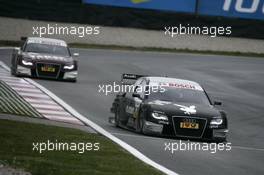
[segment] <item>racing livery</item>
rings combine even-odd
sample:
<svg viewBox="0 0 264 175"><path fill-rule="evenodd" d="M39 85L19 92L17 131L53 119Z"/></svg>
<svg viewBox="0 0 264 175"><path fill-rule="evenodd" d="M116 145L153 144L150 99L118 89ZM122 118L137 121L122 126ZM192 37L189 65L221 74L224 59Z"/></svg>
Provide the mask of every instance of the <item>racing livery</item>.
<svg viewBox="0 0 264 175"><path fill-rule="evenodd" d="M131 91L118 93L112 105L111 112L114 113L114 121L116 126L134 130L141 133L146 134L165 136L181 138L207 140L221 142L226 141L228 131L227 122L227 117L225 112L214 107L217 105L221 105L221 102L216 102L212 103L205 90L197 83L192 81L172 78L162 77L141 76L130 74L123 74L123 79L135 79L135 82Z"/></svg>
<svg viewBox="0 0 264 175"><path fill-rule="evenodd" d="M47 38L30 37L26 38L22 38L22 47L14 49L13 54L12 52L11 71L12 75L19 76L26 76L33 77L54 79L58 79L76 82L78 73L77 71L78 67L77 64L77 60L73 59L72 55L65 41L61 40ZM73 56L79 56L76 52Z"/></svg>

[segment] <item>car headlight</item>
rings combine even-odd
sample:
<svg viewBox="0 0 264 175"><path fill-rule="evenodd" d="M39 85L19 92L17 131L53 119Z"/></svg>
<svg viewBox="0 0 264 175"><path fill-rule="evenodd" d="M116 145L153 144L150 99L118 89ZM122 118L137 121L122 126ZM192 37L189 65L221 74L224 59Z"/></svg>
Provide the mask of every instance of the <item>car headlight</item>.
<svg viewBox="0 0 264 175"><path fill-rule="evenodd" d="M32 66L34 64L32 62L24 60L22 60L22 64L26 66Z"/></svg>
<svg viewBox="0 0 264 175"><path fill-rule="evenodd" d="M212 119L210 123L212 125L221 125L223 123L223 119L221 118L214 118L216 119Z"/></svg>
<svg viewBox="0 0 264 175"><path fill-rule="evenodd" d="M74 65L66 65L65 64L64 69L72 70L74 67Z"/></svg>
<svg viewBox="0 0 264 175"><path fill-rule="evenodd" d="M152 117L158 120L163 120L167 121L168 119L169 118L165 115L157 112L153 112L152 115Z"/></svg>

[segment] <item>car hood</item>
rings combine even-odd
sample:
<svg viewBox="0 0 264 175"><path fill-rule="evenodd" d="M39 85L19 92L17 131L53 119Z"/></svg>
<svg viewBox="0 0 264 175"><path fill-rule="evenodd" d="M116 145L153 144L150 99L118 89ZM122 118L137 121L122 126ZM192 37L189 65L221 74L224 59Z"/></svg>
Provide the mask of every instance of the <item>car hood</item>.
<svg viewBox="0 0 264 175"><path fill-rule="evenodd" d="M29 52L26 52L22 53L23 58L31 59L33 61L45 61L49 60L47 61L62 62L72 62L73 60L73 58L71 57L67 57L54 55L50 54L36 53Z"/></svg>
<svg viewBox="0 0 264 175"><path fill-rule="evenodd" d="M201 117L210 118L217 117L221 115L220 112L211 105L196 104L188 103L180 103L164 101L157 100L153 101L149 101L145 103L150 107L152 111L157 111L164 112L166 115L171 116L184 116Z"/></svg>

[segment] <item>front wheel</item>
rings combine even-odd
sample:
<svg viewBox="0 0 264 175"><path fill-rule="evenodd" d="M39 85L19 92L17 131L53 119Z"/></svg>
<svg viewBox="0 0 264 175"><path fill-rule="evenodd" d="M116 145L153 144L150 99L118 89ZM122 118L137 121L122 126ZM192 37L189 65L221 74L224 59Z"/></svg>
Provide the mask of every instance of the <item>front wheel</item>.
<svg viewBox="0 0 264 175"><path fill-rule="evenodd" d="M76 83L77 82L77 78L75 79L66 80L67 82Z"/></svg>
<svg viewBox="0 0 264 175"><path fill-rule="evenodd" d="M143 113L140 113L140 114L137 120L136 126L136 130L138 133L142 133L145 134L144 127L145 129L145 119Z"/></svg>
<svg viewBox="0 0 264 175"><path fill-rule="evenodd" d="M226 143L227 142L227 138L215 138L217 139L212 139L213 142L218 143Z"/></svg>
<svg viewBox="0 0 264 175"><path fill-rule="evenodd" d="M115 113L115 125L116 127L120 127L120 114L118 106Z"/></svg>
<svg viewBox="0 0 264 175"><path fill-rule="evenodd" d="M17 74L17 66L12 65L11 68L11 75L15 76L19 76Z"/></svg>

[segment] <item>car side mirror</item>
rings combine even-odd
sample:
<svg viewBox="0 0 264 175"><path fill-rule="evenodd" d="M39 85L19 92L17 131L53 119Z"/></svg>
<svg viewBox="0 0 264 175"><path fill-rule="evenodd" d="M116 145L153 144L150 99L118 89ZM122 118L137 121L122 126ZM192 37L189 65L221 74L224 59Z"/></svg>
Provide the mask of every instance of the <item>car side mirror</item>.
<svg viewBox="0 0 264 175"><path fill-rule="evenodd" d="M26 41L27 39L27 37L23 36L19 39L22 41Z"/></svg>
<svg viewBox="0 0 264 175"><path fill-rule="evenodd" d="M222 102L218 101L214 101L214 103L212 104L220 106L222 105Z"/></svg>
<svg viewBox="0 0 264 175"><path fill-rule="evenodd" d="M140 94L136 93L134 93L133 92L132 97L136 97L141 99L141 98Z"/></svg>
<svg viewBox="0 0 264 175"><path fill-rule="evenodd" d="M15 47L13 50L13 54L15 54L19 53L21 49L19 47Z"/></svg>
<svg viewBox="0 0 264 175"><path fill-rule="evenodd" d="M16 52L20 51L20 47L16 47L15 46L14 51L18 51Z"/></svg>
<svg viewBox="0 0 264 175"><path fill-rule="evenodd" d="M79 55L79 53L73 53L74 58L75 57L78 57Z"/></svg>

